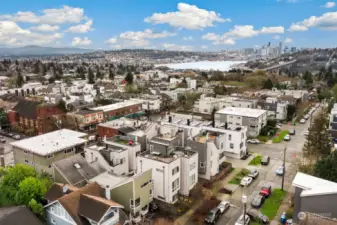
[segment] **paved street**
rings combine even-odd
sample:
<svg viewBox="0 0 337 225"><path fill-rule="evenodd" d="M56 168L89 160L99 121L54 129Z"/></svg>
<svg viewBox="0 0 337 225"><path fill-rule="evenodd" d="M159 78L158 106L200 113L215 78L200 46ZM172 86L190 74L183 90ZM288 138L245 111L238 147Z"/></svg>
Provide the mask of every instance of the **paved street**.
<svg viewBox="0 0 337 225"><path fill-rule="evenodd" d="M12 150L12 145L11 147L10 143L15 141L14 139L6 137L3 138L6 140L6 143L0 143L0 147L3 147L5 150L5 152L8 152ZM14 157L13 152L11 152L12 164L14 164Z"/></svg>

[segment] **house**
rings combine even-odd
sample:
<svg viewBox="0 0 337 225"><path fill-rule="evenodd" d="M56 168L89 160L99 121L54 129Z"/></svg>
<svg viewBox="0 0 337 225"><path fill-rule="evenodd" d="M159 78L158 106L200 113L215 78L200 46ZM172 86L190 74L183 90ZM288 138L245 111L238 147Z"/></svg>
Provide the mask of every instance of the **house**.
<svg viewBox="0 0 337 225"><path fill-rule="evenodd" d="M84 147L87 141L87 134L66 129L63 129L33 137L10 143L13 147L14 159L14 164L25 164L35 168L39 172L46 172L52 175L53 170L52 165L55 162L61 159L63 159L78 153L82 153L84 151Z"/></svg>
<svg viewBox="0 0 337 225"><path fill-rule="evenodd" d="M150 169L145 171L138 173L132 176L118 176L110 172L106 172L99 175L91 179L92 182L97 182L101 187L110 189L111 197L113 199L124 207L124 210L128 212L132 220L136 223L140 222L143 217L148 213L149 209L149 205L153 198L153 191L152 170Z"/></svg>
<svg viewBox="0 0 337 225"><path fill-rule="evenodd" d="M337 210L335 206L335 200L337 200L337 183L326 180L316 177L299 172L298 171L291 185L295 187L294 202L294 209L293 218L294 222L298 223L299 219L297 215L301 212L306 212L319 215L330 218L337 218Z"/></svg>
<svg viewBox="0 0 337 225"><path fill-rule="evenodd" d="M47 200L48 204L44 206L47 225L53 225L57 224L64 225L72 224L81 225L112 225L123 224L127 218L122 210L123 206L111 200L110 190L101 188L101 186L96 183L91 183L81 188L77 188L72 186L55 183L46 193L45 198Z"/></svg>
<svg viewBox="0 0 337 225"><path fill-rule="evenodd" d="M93 110L81 109L76 112L72 113L67 113L75 117L78 124L78 126L81 130L86 131L95 130L97 125L98 124L104 121L104 115L102 110L95 111Z"/></svg>
<svg viewBox="0 0 337 225"><path fill-rule="evenodd" d="M43 225L43 223L32 213L30 209L29 209L25 206L9 206L7 207L1 207L0 210L0 225L23 225L21 224L30 225Z"/></svg>
<svg viewBox="0 0 337 225"><path fill-rule="evenodd" d="M161 101L161 96L157 95L142 95L141 97L137 98L131 98L130 100L138 101L142 103L142 110L146 111L145 112L149 111L150 112L160 112L161 108L162 100Z"/></svg>
<svg viewBox="0 0 337 225"><path fill-rule="evenodd" d="M13 150L10 148L8 148L0 147L0 167L6 167L11 165L15 165L14 164Z"/></svg>
<svg viewBox="0 0 337 225"><path fill-rule="evenodd" d="M129 117L142 115L143 113L142 109L142 105L143 104L138 101L125 100L125 101L103 106L92 108L91 109L91 110L98 111L102 110L104 114L104 120L107 121L113 120L125 116Z"/></svg>
<svg viewBox="0 0 337 225"><path fill-rule="evenodd" d="M44 119L56 115L64 114L64 111L57 106L59 105L54 104L38 102L36 101L20 100L14 108L8 112L9 121L12 127L16 126L22 129L22 130L26 130L30 129L37 134L41 134L45 133L44 124Z"/></svg>
<svg viewBox="0 0 337 225"><path fill-rule="evenodd" d="M152 168L153 185L154 185L153 197L159 200L173 205L178 199L178 193L188 196L191 189L196 185L198 178L198 153L190 150L188 147L183 147L179 141L179 134L175 135L165 134L153 138L150 142L149 150L140 154L137 158L137 171L144 171Z"/></svg>
<svg viewBox="0 0 337 225"><path fill-rule="evenodd" d="M119 135L127 135L131 137L141 144L141 149L146 150L147 143L153 136L157 135L157 125L155 122L151 122L146 120L136 120L123 117L123 118L118 119L100 124L97 126L97 130L99 137L104 138L104 137L108 138Z"/></svg>
<svg viewBox="0 0 337 225"><path fill-rule="evenodd" d="M268 97L264 100L259 100L258 103L258 108L261 109L267 110L267 113L268 119L284 120L287 119L287 111L288 103L279 101L277 98L272 97Z"/></svg>
<svg viewBox="0 0 337 225"><path fill-rule="evenodd" d="M259 135L262 129L267 123L267 111L265 110L260 109L242 108L237 108L230 107L219 110L215 114L215 121L222 123L226 123L229 125L247 126L248 130L247 132L247 136L249 136L254 137Z"/></svg>

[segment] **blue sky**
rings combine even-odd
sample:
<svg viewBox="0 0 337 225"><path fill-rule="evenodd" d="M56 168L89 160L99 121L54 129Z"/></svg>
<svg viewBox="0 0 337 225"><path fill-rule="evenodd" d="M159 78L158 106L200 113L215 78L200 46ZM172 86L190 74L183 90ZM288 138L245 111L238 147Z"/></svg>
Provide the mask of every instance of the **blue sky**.
<svg viewBox="0 0 337 225"><path fill-rule="evenodd" d="M336 47L337 33L337 6L334 1L312 0L187 0L183 1L171 0L99 0L93 1L81 0L31 0L10 0L0 8L0 46L17 46L32 45L55 46L70 46L95 49L146 48L177 50L207 50L212 51L230 49L237 49L264 45L270 42L275 46L281 41L285 42L287 46L306 47Z"/></svg>

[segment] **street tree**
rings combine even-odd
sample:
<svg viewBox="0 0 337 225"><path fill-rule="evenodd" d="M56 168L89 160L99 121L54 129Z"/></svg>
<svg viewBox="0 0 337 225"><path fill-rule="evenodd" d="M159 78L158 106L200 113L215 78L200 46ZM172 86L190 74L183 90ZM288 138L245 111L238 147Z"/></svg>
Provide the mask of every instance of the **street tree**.
<svg viewBox="0 0 337 225"><path fill-rule="evenodd" d="M130 85L133 84L133 76L132 72L128 72L126 76L125 75L125 80L129 86Z"/></svg>
<svg viewBox="0 0 337 225"><path fill-rule="evenodd" d="M24 85L24 80L22 75L21 72L18 72L18 74L16 80L16 86L18 87L22 87L23 83Z"/></svg>
<svg viewBox="0 0 337 225"><path fill-rule="evenodd" d="M111 67L109 69L109 78L110 80L114 80L115 74Z"/></svg>
<svg viewBox="0 0 337 225"><path fill-rule="evenodd" d="M265 82L263 86L263 89L272 89L274 85L273 84L273 83L269 77Z"/></svg>
<svg viewBox="0 0 337 225"><path fill-rule="evenodd" d="M95 84L95 77L93 72L89 66L88 71L88 83L91 84Z"/></svg>
<svg viewBox="0 0 337 225"><path fill-rule="evenodd" d="M336 167L337 161L337 152L335 151L326 157L322 159L317 162L314 168L314 175L320 178L335 182L337 182L337 171Z"/></svg>

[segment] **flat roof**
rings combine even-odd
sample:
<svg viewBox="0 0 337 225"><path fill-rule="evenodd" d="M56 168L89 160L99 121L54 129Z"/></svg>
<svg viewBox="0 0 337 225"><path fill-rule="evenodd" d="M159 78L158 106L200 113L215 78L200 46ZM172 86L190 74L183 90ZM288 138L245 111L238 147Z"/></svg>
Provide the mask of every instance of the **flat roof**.
<svg viewBox="0 0 337 225"><path fill-rule="evenodd" d="M43 156L55 153L87 142L87 140L83 138L88 135L85 133L75 131L67 129L63 129L37 136L31 138L25 139L11 143L12 146Z"/></svg>
<svg viewBox="0 0 337 225"><path fill-rule="evenodd" d="M142 104L138 101L130 100L125 100L125 101L112 104L104 106L97 107L93 108L91 108L91 110L95 110L97 111L101 110L105 112L110 111L127 107L138 104Z"/></svg>
<svg viewBox="0 0 337 225"><path fill-rule="evenodd" d="M175 151L173 152L168 156L159 155L155 154L155 150L151 153L150 151L146 151L139 155L138 157L141 157L149 159L154 160L165 163L170 163L182 157L187 158L189 158L194 155L198 153L197 152L189 150L188 150L185 148L183 148L177 147Z"/></svg>
<svg viewBox="0 0 337 225"><path fill-rule="evenodd" d="M251 117L258 117L267 112L266 110L259 109L245 108L227 107L228 108L224 108L216 112L216 114L225 114L238 116Z"/></svg>

